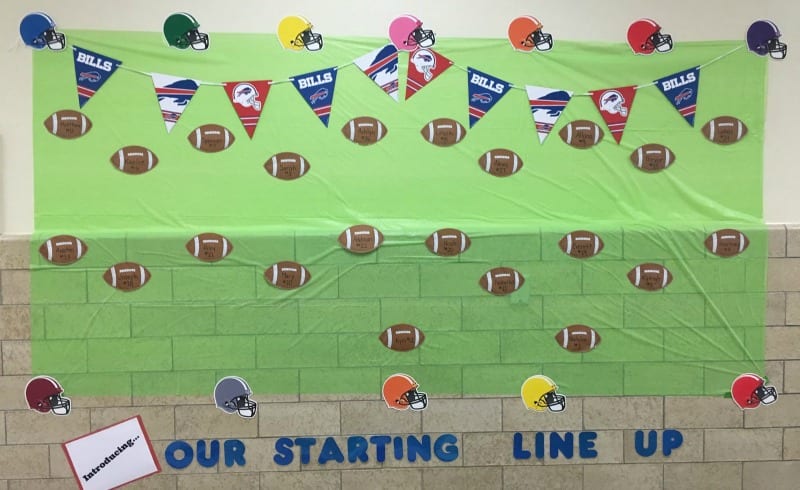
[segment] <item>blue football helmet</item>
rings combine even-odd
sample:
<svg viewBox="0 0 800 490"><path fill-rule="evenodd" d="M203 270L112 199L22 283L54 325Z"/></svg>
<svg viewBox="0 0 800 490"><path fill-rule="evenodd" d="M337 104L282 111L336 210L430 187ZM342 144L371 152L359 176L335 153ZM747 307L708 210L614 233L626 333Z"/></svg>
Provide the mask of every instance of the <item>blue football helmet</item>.
<svg viewBox="0 0 800 490"><path fill-rule="evenodd" d="M55 30L55 22L47 14L40 12L35 12L27 15L23 18L20 24L20 34L25 44L36 49L43 49L47 47L53 50L62 50L66 47L65 35Z"/></svg>

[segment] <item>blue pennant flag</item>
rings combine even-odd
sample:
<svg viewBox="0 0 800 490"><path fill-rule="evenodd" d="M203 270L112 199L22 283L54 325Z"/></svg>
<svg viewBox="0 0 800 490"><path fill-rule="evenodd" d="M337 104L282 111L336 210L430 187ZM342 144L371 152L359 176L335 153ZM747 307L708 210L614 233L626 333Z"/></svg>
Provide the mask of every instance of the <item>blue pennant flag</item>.
<svg viewBox="0 0 800 490"><path fill-rule="evenodd" d="M111 76L122 62L118 60L75 46L73 48L75 73L76 79L79 103L79 107L83 107L88 101Z"/></svg>
<svg viewBox="0 0 800 490"><path fill-rule="evenodd" d="M331 110L337 71L336 67L326 69L295 76L293 76L292 82L314 112L327 128Z"/></svg>
<svg viewBox="0 0 800 490"><path fill-rule="evenodd" d="M695 67L690 69L672 74L655 81L655 83L665 96L692 127L694 126L694 118L695 116L699 82L699 67Z"/></svg>
<svg viewBox="0 0 800 490"><path fill-rule="evenodd" d="M468 68L469 123L471 129L511 88L511 84L507 82L472 68Z"/></svg>

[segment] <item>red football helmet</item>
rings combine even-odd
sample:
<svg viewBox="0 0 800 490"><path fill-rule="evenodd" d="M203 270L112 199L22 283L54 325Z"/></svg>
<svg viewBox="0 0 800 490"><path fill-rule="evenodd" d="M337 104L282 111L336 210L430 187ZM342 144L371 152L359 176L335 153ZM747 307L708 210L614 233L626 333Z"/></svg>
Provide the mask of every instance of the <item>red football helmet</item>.
<svg viewBox="0 0 800 490"><path fill-rule="evenodd" d="M423 410L427 405L427 393L416 391L419 386L413 378L405 374L400 373L392 375L384 381L382 390L383 398L389 408L400 410Z"/></svg>
<svg viewBox="0 0 800 490"><path fill-rule="evenodd" d="M48 376L38 376L28 381L25 391L27 402L30 409L45 413L51 411L57 415L66 415L70 412L71 404L70 399L61 396L63 389L56 380Z"/></svg>
<svg viewBox="0 0 800 490"><path fill-rule="evenodd" d="M662 52L669 52L673 46L671 35L661 33L661 26L653 20L644 18L633 22L628 28L627 37L628 43L635 54L651 54L655 51Z"/></svg>
<svg viewBox="0 0 800 490"><path fill-rule="evenodd" d="M772 386L765 386L765 380L756 374L746 373L737 377L732 383L731 392L734 403L742 409L755 409L761 404L769 404L774 403L777 399L777 390Z"/></svg>

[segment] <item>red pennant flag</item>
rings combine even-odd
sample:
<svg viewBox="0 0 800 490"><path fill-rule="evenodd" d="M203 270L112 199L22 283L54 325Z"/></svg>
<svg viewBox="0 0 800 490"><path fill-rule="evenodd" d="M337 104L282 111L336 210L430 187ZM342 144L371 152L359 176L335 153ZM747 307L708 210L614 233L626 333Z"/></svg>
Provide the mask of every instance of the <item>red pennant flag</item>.
<svg viewBox="0 0 800 490"><path fill-rule="evenodd" d="M619 145L632 107L636 90L636 86L627 86L617 88L596 90L590 92L593 99L610 132Z"/></svg>
<svg viewBox="0 0 800 490"><path fill-rule="evenodd" d="M421 48L409 54L409 60L407 74L406 93L405 98L408 99L417 92L450 67L453 63L452 61L431 49Z"/></svg>
<svg viewBox="0 0 800 490"><path fill-rule="evenodd" d="M243 81L225 82L224 87L227 94L248 135L252 139L255 130L260 118L271 84L271 80L260 80L258 81Z"/></svg>

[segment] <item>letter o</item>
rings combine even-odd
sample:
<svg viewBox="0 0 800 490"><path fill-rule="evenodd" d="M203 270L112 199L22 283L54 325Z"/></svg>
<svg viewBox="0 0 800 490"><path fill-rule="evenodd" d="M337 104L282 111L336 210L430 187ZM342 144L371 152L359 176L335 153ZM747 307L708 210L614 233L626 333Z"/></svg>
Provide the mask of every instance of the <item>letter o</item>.
<svg viewBox="0 0 800 490"><path fill-rule="evenodd" d="M165 450L165 460L172 468L179 469L183 469L190 465L193 459L193 449L188 443L182 440L176 440L168 445ZM175 453L178 451L182 451L184 456L180 459L176 458Z"/></svg>

